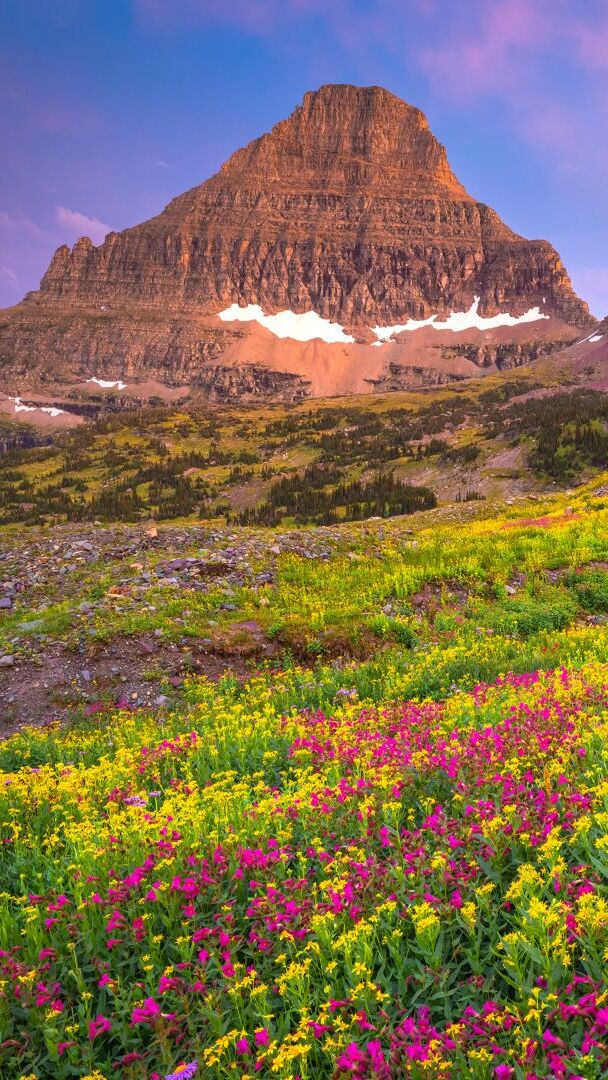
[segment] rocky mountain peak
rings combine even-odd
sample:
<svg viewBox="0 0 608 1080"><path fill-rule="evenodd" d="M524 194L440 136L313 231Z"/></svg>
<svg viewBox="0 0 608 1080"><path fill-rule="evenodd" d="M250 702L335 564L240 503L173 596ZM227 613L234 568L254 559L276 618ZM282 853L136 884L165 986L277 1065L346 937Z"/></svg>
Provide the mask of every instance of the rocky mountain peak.
<svg viewBox="0 0 608 1080"><path fill-rule="evenodd" d="M557 339L593 324L586 304L576 295L558 254L548 242L518 237L489 206L472 199L451 169L443 145L435 138L423 113L379 86L326 85L307 93L291 115L232 155L214 177L176 198L157 217L119 233L110 233L98 248L87 237L57 251L37 293L29 295L0 333L0 364L19 355L18 371L44 363L49 354L80 370L112 371L113 375L147 373L172 381L198 378L199 368L221 356L228 335L247 335L246 329L218 327L217 314L234 305L258 305L267 316L287 309L297 314L313 313L346 327L355 339L370 341L370 329L435 318L442 322L453 314L474 309L487 318L507 312L518 319L538 307L540 319L555 321Z"/></svg>
<svg viewBox="0 0 608 1080"><path fill-rule="evenodd" d="M322 187L333 192L357 188L370 194L375 190L409 189L428 193L439 188L445 196L470 198L450 168L444 148L432 134L423 113L380 87L359 87L348 85L326 85L305 95L303 101L288 118L232 156L220 170L220 178L248 186L254 178L263 177L266 184Z"/></svg>

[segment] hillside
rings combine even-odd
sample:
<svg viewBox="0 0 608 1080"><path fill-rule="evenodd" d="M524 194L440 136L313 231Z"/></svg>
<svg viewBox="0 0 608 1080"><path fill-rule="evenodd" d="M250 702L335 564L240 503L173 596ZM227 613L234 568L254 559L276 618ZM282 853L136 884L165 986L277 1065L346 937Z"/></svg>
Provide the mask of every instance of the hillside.
<svg viewBox="0 0 608 1080"><path fill-rule="evenodd" d="M195 526L125 527L66 526L4 535L1 554L5 575L0 669L6 734L30 712L37 722L0 742L3 922L0 1066L3 1076L112 1077L136 1064L140 1076L221 1076L246 1069L277 1076L360 1077L434 1074L515 1076L522 1067L538 1076L604 1074L608 1063L604 1018L606 710L608 670L606 473L577 493L497 510L480 503L461 508L461 518L434 510L411 518L281 533Z"/></svg>
<svg viewBox="0 0 608 1080"><path fill-rule="evenodd" d="M443 382L518 365L571 343L596 323L576 293L558 254L548 242L519 237L486 205L472 198L455 176L423 113L381 88L329 85L309 94L288 118L232 156L214 177L173 200L156 218L109 236L97 248L86 236L57 250L38 290L0 318L0 381L6 394L58 389L91 379L161 382L165 387L189 386L208 396L261 397L277 400L338 395Z"/></svg>

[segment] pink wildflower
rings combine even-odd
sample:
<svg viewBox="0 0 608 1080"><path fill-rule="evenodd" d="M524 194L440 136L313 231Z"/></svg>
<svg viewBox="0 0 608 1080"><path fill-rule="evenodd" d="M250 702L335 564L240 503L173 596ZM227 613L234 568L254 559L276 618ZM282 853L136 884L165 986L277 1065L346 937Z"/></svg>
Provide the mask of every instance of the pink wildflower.
<svg viewBox="0 0 608 1080"><path fill-rule="evenodd" d="M141 1023L151 1023L160 1016L161 1012L160 1005L152 998L147 998L143 1006L134 1008L131 1015L131 1026Z"/></svg>
<svg viewBox="0 0 608 1080"><path fill-rule="evenodd" d="M111 1021L100 1013L95 1019L89 1022L88 1027L88 1038L92 1041L99 1035L111 1030Z"/></svg>
<svg viewBox="0 0 608 1080"><path fill-rule="evenodd" d="M345 1069L351 1071L356 1070L361 1063L365 1061L365 1054L359 1048L354 1041L348 1045L343 1053L338 1057L337 1064L340 1069Z"/></svg>

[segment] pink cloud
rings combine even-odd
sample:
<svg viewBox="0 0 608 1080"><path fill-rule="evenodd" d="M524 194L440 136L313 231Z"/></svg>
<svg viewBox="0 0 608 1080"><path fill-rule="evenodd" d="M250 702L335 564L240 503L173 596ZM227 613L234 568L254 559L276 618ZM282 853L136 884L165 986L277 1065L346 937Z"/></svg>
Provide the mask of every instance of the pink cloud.
<svg viewBox="0 0 608 1080"><path fill-rule="evenodd" d="M55 211L55 219L58 225L65 228L70 233L89 236L95 244L100 244L111 229L97 218L90 218L78 211L74 211L64 207L57 207Z"/></svg>
<svg viewBox="0 0 608 1080"><path fill-rule="evenodd" d="M26 215L19 211L12 212L0 210L0 231L7 233L25 233L31 236L41 235L41 230L37 224Z"/></svg>
<svg viewBox="0 0 608 1080"><path fill-rule="evenodd" d="M573 33L577 55L580 61L591 71L608 71L608 19L604 18L603 22L590 25L579 21L573 28Z"/></svg>
<svg viewBox="0 0 608 1080"><path fill-rule="evenodd" d="M462 5L455 5L444 29L433 42L418 49L416 53L418 63L436 89L465 100L487 92L515 91L521 77L521 60L545 49L552 36L552 21L548 16L544 0L488 0L467 5L468 18L463 18Z"/></svg>
<svg viewBox="0 0 608 1080"><path fill-rule="evenodd" d="M298 20L313 17L318 21L320 46L330 57L332 47L340 49L363 78L377 78L377 68L369 60L383 53L400 58L405 67L422 72L435 98L460 107L473 107L488 100L497 102L503 111L500 122L509 122L522 138L567 157L582 148L589 158L597 140L590 127L608 98L608 17L603 0L480 0L370 0L365 5L355 0L183 0L134 0L136 11L149 27L186 24L225 23L265 39L271 38L278 49L287 49ZM557 79L561 68L577 81L579 99L588 95L588 108L571 105L568 95ZM608 169L608 151L595 150L595 161L600 170ZM314 71L314 56L309 65Z"/></svg>
<svg viewBox="0 0 608 1080"><path fill-rule="evenodd" d="M485 100L495 100L519 135L538 146L567 155L580 154L577 171L605 175L608 170L608 150L598 144L596 126L608 96L608 20L604 12L596 19L593 0L583 5L575 0L457 0L450 9L453 16L443 22L433 40L415 48L412 55L437 97L469 107ZM576 77L575 101L566 91ZM558 77L561 70L565 71L563 85Z"/></svg>

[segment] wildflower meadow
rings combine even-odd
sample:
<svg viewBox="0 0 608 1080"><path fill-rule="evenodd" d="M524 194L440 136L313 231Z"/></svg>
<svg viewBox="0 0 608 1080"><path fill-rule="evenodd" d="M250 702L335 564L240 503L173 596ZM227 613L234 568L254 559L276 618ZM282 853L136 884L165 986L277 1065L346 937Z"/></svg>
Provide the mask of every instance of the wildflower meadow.
<svg viewBox="0 0 608 1080"><path fill-rule="evenodd" d="M475 1077L521 1080L605 1076L608 1072L608 632L599 617L590 623L574 600L602 606L602 511L569 522L552 541L544 528L502 529L500 550L487 554L484 587L510 544L510 569L538 573L552 555L569 577L572 567L593 562L593 568L573 578L573 592L554 580L552 592L513 601L500 583L492 585L502 609L477 599L435 612L433 640L389 645L368 661L269 664L246 679L189 677L178 705L162 710L92 707L68 725L22 729L0 743L0 1076L22 1080L189 1080L199 1078ZM459 546L472 580L482 579L471 548L486 549L487 525ZM365 564L355 560L324 580L348 592L348 572L363 583ZM395 573L399 555L393 545L384 565L369 558L370 581ZM291 558L271 605L299 587ZM453 555L427 574L455 575L458 540ZM419 589L426 548L411 549Z"/></svg>

